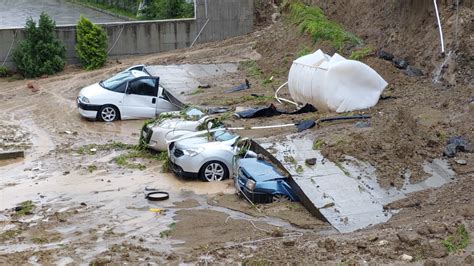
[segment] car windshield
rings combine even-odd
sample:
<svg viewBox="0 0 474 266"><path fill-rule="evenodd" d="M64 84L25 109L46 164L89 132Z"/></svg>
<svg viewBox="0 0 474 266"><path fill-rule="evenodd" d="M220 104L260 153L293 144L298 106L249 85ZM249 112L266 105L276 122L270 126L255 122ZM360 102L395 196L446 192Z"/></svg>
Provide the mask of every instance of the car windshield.
<svg viewBox="0 0 474 266"><path fill-rule="evenodd" d="M124 71L126 72L121 72L110 78L104 81L99 82L99 85L106 89L110 90L114 90L116 87L125 82L134 78L131 71Z"/></svg>
<svg viewBox="0 0 474 266"><path fill-rule="evenodd" d="M223 130L219 130L219 131L214 132L214 139L221 142L223 141L227 141L237 137L237 136L232 134L228 132Z"/></svg>

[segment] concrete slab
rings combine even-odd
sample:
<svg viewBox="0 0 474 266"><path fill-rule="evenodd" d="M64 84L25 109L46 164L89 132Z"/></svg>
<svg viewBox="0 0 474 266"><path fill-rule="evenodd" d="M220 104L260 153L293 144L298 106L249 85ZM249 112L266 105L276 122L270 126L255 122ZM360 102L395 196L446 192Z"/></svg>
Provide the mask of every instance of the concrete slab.
<svg viewBox="0 0 474 266"><path fill-rule="evenodd" d="M347 155L344 163L334 163L324 158L319 151L312 149L314 140L312 136L292 135L281 141L267 142L260 145L272 152L290 174L297 187L296 191L304 206L317 217L322 217L341 233L350 232L370 226L388 221L392 215L391 211L384 210L383 206L391 202L404 198L409 193L442 186L455 178L454 172L450 170L446 162L442 160L435 160L431 163L425 163L424 170L432 176L423 182L415 184L411 184L408 177L405 184L401 190L394 188L388 190L381 188L377 182L376 169L369 164L360 161ZM317 158L317 163L313 166L305 165L305 160L309 158Z"/></svg>
<svg viewBox="0 0 474 266"><path fill-rule="evenodd" d="M209 78L236 72L238 67L236 64L184 64L182 65L161 65L147 66L147 69L152 75L160 77L160 81L166 89L167 89L176 96L177 96L183 92L186 93L190 92L197 88L201 83L201 79Z"/></svg>

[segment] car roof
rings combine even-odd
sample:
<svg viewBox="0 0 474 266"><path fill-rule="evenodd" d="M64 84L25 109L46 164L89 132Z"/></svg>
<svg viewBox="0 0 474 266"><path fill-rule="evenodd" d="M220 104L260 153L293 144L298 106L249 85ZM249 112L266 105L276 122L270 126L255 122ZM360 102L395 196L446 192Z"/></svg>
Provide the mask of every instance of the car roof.
<svg viewBox="0 0 474 266"><path fill-rule="evenodd" d="M136 70L130 70L131 74L135 77L138 77L149 76L148 74L142 71Z"/></svg>
<svg viewBox="0 0 474 266"><path fill-rule="evenodd" d="M256 158L246 158L239 160L239 164L240 168L244 169L247 174L256 181L260 181L261 182L276 179L288 178L277 171L276 167L269 163L263 160L260 160Z"/></svg>

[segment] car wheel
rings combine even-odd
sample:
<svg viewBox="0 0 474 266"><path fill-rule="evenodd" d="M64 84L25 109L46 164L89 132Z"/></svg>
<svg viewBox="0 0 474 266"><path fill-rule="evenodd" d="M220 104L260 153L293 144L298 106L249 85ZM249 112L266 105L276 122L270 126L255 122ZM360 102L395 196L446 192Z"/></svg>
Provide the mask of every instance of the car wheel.
<svg viewBox="0 0 474 266"><path fill-rule="evenodd" d="M227 168L222 162L216 161L210 161L212 162L207 162L201 169L200 174L200 178L205 181L210 182L212 182L221 181L227 178L228 178L229 173Z"/></svg>
<svg viewBox="0 0 474 266"><path fill-rule="evenodd" d="M119 112L117 108L113 106L107 105L101 108L99 112L99 118L101 121L108 122L112 122L118 119L119 117Z"/></svg>
<svg viewBox="0 0 474 266"><path fill-rule="evenodd" d="M292 200L286 195L280 194L274 194L272 197L272 201L273 203L277 203L288 202Z"/></svg>

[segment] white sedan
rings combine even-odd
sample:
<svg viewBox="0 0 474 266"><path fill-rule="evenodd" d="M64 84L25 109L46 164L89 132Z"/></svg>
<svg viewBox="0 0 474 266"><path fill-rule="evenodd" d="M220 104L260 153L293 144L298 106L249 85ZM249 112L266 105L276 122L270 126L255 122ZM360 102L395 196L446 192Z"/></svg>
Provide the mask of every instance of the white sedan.
<svg viewBox="0 0 474 266"><path fill-rule="evenodd" d="M79 112L82 116L88 119L110 122L120 119L129 119L154 118L161 113L180 110L184 105L159 84L159 77L154 77L149 74L144 65L139 65L127 69L104 81L99 82L84 88L80 92L76 100Z"/></svg>

